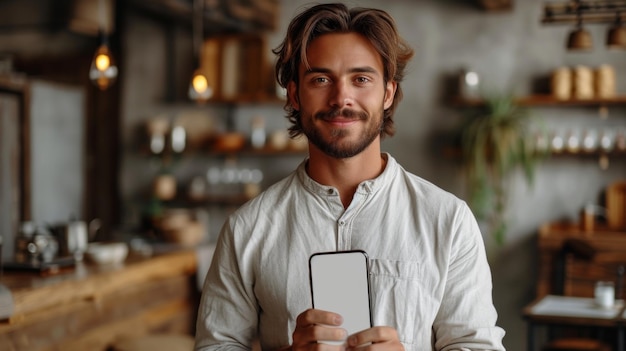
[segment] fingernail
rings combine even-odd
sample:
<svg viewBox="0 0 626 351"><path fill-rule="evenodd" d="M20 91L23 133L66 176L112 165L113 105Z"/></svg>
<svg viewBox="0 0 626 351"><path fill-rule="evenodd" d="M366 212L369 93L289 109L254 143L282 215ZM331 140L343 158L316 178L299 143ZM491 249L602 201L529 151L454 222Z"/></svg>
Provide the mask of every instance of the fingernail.
<svg viewBox="0 0 626 351"><path fill-rule="evenodd" d="M340 316L335 316L334 322L335 320L336 325L341 325L343 322L343 318Z"/></svg>
<svg viewBox="0 0 626 351"><path fill-rule="evenodd" d="M355 346L357 342L357 337L355 336L351 336L348 341L350 346Z"/></svg>
<svg viewBox="0 0 626 351"><path fill-rule="evenodd" d="M344 329L343 330L342 338L345 340L347 340L348 336L349 338L348 331Z"/></svg>

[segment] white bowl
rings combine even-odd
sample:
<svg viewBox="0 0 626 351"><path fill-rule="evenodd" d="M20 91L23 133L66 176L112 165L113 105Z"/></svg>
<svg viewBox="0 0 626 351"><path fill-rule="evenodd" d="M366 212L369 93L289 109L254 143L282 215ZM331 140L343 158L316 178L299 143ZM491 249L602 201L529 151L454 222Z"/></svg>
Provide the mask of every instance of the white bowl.
<svg viewBox="0 0 626 351"><path fill-rule="evenodd" d="M111 242L109 243L99 242L89 244L85 253L86 257L91 261L98 264L112 264L124 262L128 254L128 247L126 243L122 242Z"/></svg>

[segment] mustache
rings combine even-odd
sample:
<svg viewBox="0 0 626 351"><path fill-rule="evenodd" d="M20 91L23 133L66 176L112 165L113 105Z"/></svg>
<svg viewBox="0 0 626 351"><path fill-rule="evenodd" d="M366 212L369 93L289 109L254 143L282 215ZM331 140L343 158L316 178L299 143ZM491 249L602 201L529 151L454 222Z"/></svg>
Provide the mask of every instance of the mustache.
<svg viewBox="0 0 626 351"><path fill-rule="evenodd" d="M338 117L341 117L349 119L354 119L367 120L368 116L367 112L351 110L353 109L343 108L345 109L333 109L326 111L321 111L315 114L315 118L325 120L331 120Z"/></svg>

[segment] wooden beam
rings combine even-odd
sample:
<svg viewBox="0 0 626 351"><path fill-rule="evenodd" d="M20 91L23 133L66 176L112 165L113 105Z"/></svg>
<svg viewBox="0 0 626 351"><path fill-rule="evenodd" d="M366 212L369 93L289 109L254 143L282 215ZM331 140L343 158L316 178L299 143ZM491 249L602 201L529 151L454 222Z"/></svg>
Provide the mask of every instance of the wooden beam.
<svg viewBox="0 0 626 351"><path fill-rule="evenodd" d="M205 32L210 34L230 32L249 32L261 30L276 30L279 13L279 2L275 0L255 0L251 1L237 0L229 0L209 1L205 0L203 17ZM191 29L193 10L193 0L128 0L128 7L158 21L163 22L175 23Z"/></svg>
<svg viewBox="0 0 626 351"><path fill-rule="evenodd" d="M513 5L513 0L477 0L478 4L484 9L488 11L496 11L511 10Z"/></svg>

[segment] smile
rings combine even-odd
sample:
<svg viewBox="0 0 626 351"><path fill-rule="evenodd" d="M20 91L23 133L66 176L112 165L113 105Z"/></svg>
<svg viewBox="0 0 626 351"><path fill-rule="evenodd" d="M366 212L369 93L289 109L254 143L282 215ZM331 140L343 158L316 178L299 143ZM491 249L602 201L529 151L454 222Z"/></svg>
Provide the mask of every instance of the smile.
<svg viewBox="0 0 626 351"><path fill-rule="evenodd" d="M323 121L334 126L341 127L345 127L353 124L359 121L361 119L357 119L351 118L350 119L344 118L334 118L332 119L323 119Z"/></svg>
<svg viewBox="0 0 626 351"><path fill-rule="evenodd" d="M335 109L328 111L320 112L315 115L316 119L321 120L328 123L341 126L346 126L352 124L361 120L367 120L368 116L366 112L360 112L348 109Z"/></svg>

